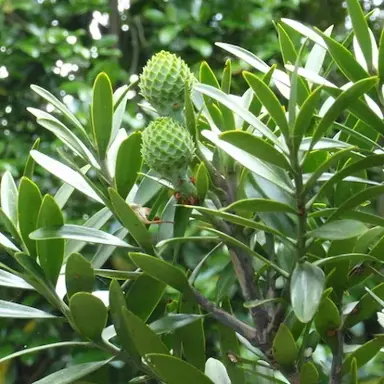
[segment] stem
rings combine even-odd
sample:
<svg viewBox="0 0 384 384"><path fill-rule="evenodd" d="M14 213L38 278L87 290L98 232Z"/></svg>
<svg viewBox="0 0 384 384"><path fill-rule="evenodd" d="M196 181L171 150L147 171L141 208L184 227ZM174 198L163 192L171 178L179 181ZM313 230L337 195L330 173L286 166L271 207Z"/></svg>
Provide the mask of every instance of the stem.
<svg viewBox="0 0 384 384"><path fill-rule="evenodd" d="M344 349L343 351L344 339L344 335L342 327L336 331L337 342L337 346L336 351L333 352L333 358L332 362L331 373L330 384L340 384L342 379L342 371L343 357ZM339 298L337 305L340 314L341 312L341 298Z"/></svg>
<svg viewBox="0 0 384 384"><path fill-rule="evenodd" d="M310 333L311 326L311 322L307 324L304 330L304 332L301 346L299 351L298 364L300 370L305 361L305 351L307 347L308 338Z"/></svg>
<svg viewBox="0 0 384 384"><path fill-rule="evenodd" d="M195 289L193 289L194 294L197 301L202 308L206 311L212 314L214 318L223 324L229 327L239 334L247 339L252 345L258 342L257 334L256 330L227 312L220 308L214 303L205 298L200 292Z"/></svg>

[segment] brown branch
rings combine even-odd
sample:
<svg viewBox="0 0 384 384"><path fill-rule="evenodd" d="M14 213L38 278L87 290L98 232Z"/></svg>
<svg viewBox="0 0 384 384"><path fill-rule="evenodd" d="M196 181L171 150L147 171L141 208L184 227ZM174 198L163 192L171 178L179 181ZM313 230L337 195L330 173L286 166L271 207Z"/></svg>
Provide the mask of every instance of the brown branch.
<svg viewBox="0 0 384 384"><path fill-rule="evenodd" d="M343 352L344 335L342 329L338 329L336 334L338 343L337 348L333 355L332 365L331 369L331 373L330 384L341 384L342 374Z"/></svg>
<svg viewBox="0 0 384 384"><path fill-rule="evenodd" d="M229 327L239 334L244 337L252 344L258 346L258 341L257 334L256 330L227 312L217 306L217 305L206 298L197 290L193 289L196 299L199 304L204 310L208 312L217 320L221 323Z"/></svg>

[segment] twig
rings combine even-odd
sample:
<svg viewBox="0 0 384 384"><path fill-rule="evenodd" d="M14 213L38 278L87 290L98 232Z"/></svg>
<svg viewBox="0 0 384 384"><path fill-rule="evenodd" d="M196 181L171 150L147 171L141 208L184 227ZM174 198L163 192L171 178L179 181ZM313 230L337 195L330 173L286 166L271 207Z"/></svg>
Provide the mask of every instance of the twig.
<svg viewBox="0 0 384 384"><path fill-rule="evenodd" d="M330 384L340 384L342 379L342 372L343 354L344 334L342 329L338 329L336 332L337 342L337 348L335 352L333 354L333 358L332 362L331 373ZM340 309L340 304L338 307L339 311Z"/></svg>
<svg viewBox="0 0 384 384"><path fill-rule="evenodd" d="M214 303L205 298L200 292L195 289L193 289L196 299L199 304L203 309L211 314L214 318L223 324L229 327L238 333L249 341L253 345L257 345L258 341L257 334L256 330L227 312L220 308Z"/></svg>

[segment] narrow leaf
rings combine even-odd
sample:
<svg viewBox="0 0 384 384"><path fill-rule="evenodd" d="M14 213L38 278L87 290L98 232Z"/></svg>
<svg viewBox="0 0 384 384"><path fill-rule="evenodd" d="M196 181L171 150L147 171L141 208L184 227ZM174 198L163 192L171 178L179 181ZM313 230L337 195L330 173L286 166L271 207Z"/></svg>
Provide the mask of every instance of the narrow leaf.
<svg viewBox="0 0 384 384"><path fill-rule="evenodd" d="M364 224L358 221L347 219L343 220L336 220L332 222L327 223L316 229L308 232L308 236L311 237L329 240L339 240L351 238L362 235L369 229Z"/></svg>
<svg viewBox="0 0 384 384"><path fill-rule="evenodd" d="M17 209L18 193L16 185L14 180L10 172L6 171L3 175L1 179L0 193L1 203L1 207L3 211L13 224L16 227L18 222L17 217L18 213Z"/></svg>
<svg viewBox="0 0 384 384"><path fill-rule="evenodd" d="M30 319L51 318L55 318L57 317L48 313L35 308L23 305L17 303L0 300L0 318L11 318L15 319L16 318Z"/></svg>

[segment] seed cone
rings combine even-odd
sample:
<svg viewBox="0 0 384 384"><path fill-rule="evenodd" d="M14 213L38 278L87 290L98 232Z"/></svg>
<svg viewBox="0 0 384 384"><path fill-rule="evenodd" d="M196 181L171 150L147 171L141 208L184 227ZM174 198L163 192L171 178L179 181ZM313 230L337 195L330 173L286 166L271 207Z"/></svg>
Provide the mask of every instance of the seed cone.
<svg viewBox="0 0 384 384"><path fill-rule="evenodd" d="M169 117L160 117L149 124L147 128L143 131L142 138L142 146L141 150L144 161L148 166L162 175L172 180L178 175L182 175L186 174L189 165L193 159L195 148L192 138L188 131L181 125Z"/></svg>
<svg viewBox="0 0 384 384"><path fill-rule="evenodd" d="M140 77L139 87L143 96L157 111L160 115L167 116L171 115L176 111L182 109L184 102L185 83L189 86L193 83L194 77L186 63L180 58L175 55L165 51L161 51L153 56L146 64Z"/></svg>

